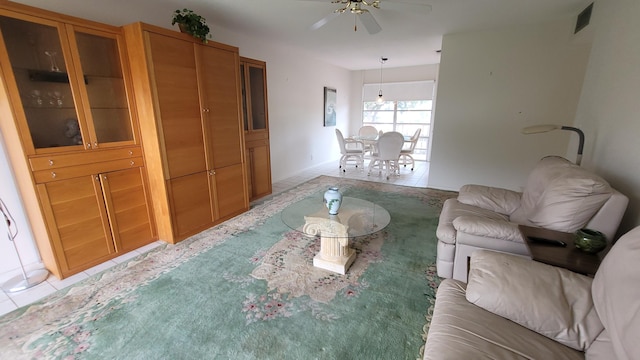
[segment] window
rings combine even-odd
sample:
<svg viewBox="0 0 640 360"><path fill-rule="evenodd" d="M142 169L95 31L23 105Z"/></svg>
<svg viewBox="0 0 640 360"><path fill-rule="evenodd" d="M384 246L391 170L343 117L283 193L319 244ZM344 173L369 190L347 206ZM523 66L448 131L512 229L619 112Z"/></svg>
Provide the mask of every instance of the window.
<svg viewBox="0 0 640 360"><path fill-rule="evenodd" d="M377 103L379 84L368 84L364 85L363 125L371 125L384 132L395 131L399 132L406 136L412 136L419 127L421 131L420 138L415 148L413 156L415 160L427 161L428 157L433 103L432 99L433 81L422 82L383 84L382 89L385 101Z"/></svg>

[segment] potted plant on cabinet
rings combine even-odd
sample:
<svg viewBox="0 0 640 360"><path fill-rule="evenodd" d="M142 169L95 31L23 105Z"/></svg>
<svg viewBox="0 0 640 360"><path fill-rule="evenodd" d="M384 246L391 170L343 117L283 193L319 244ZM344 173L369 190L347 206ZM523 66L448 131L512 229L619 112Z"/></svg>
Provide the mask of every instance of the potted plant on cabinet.
<svg viewBox="0 0 640 360"><path fill-rule="evenodd" d="M182 32L190 34L194 37L200 39L202 42L207 43L207 37L210 31L205 18L197 14L191 10L185 8L181 10L175 10L172 21L172 25L177 23L181 31Z"/></svg>

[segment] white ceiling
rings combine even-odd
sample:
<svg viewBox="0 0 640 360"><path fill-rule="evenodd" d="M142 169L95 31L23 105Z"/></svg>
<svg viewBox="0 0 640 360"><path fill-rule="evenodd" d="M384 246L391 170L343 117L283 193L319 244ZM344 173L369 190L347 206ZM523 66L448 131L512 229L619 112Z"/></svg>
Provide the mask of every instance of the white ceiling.
<svg viewBox="0 0 640 360"><path fill-rule="evenodd" d="M474 31L518 24L530 24L575 17L591 0L380 0L380 9L369 9L382 28L381 32L370 36L359 21L354 32L355 14L345 13L317 30L310 30L310 26L341 6L328 0L54 0L16 0L22 3L117 26L138 21L171 28L172 13L177 9L188 8L205 17L215 39L215 29L219 27L299 48L324 61L352 70L376 69L380 66L380 56L388 57L385 67L399 67L440 63L440 55L435 51L440 49L443 34Z"/></svg>

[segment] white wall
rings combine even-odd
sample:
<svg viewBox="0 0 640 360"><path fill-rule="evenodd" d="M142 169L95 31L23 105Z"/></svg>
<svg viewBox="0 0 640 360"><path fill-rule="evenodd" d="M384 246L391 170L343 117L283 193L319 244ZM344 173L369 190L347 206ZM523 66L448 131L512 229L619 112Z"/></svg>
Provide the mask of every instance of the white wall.
<svg viewBox="0 0 640 360"><path fill-rule="evenodd" d="M586 67L590 47L589 42L577 41L573 34L574 18L564 21L479 32L446 35L443 39L442 57L438 82L429 182L430 187L457 191L463 184L474 183L498 186L520 190L529 171L542 156L553 154L575 158L576 149L567 149L572 132L562 131L532 135L521 135L521 129L526 126L547 123L569 125L573 122Z"/></svg>
<svg viewBox="0 0 640 360"><path fill-rule="evenodd" d="M631 198L629 206L618 233L625 232L640 224L640 155L640 23L636 20L640 12L640 2L635 0L623 0L619 1L599 1L595 3L591 23L596 30L584 84L576 116L576 125L584 130L587 137L585 145L583 165L594 170L605 177L613 186Z"/></svg>

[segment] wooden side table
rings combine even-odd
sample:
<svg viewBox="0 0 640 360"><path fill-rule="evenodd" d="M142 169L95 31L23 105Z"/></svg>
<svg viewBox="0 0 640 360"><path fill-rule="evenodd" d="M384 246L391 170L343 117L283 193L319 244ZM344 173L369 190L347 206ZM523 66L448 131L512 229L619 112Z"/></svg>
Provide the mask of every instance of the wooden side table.
<svg viewBox="0 0 640 360"><path fill-rule="evenodd" d="M518 226L524 238L533 260L559 267L565 268L572 271L586 275L591 276L595 275L602 259L606 254L610 248L611 244L602 251L596 254L587 253L575 247L574 242L574 234L523 225ZM554 240L559 240L567 243L566 247L554 245L533 241L528 237L535 237Z"/></svg>

